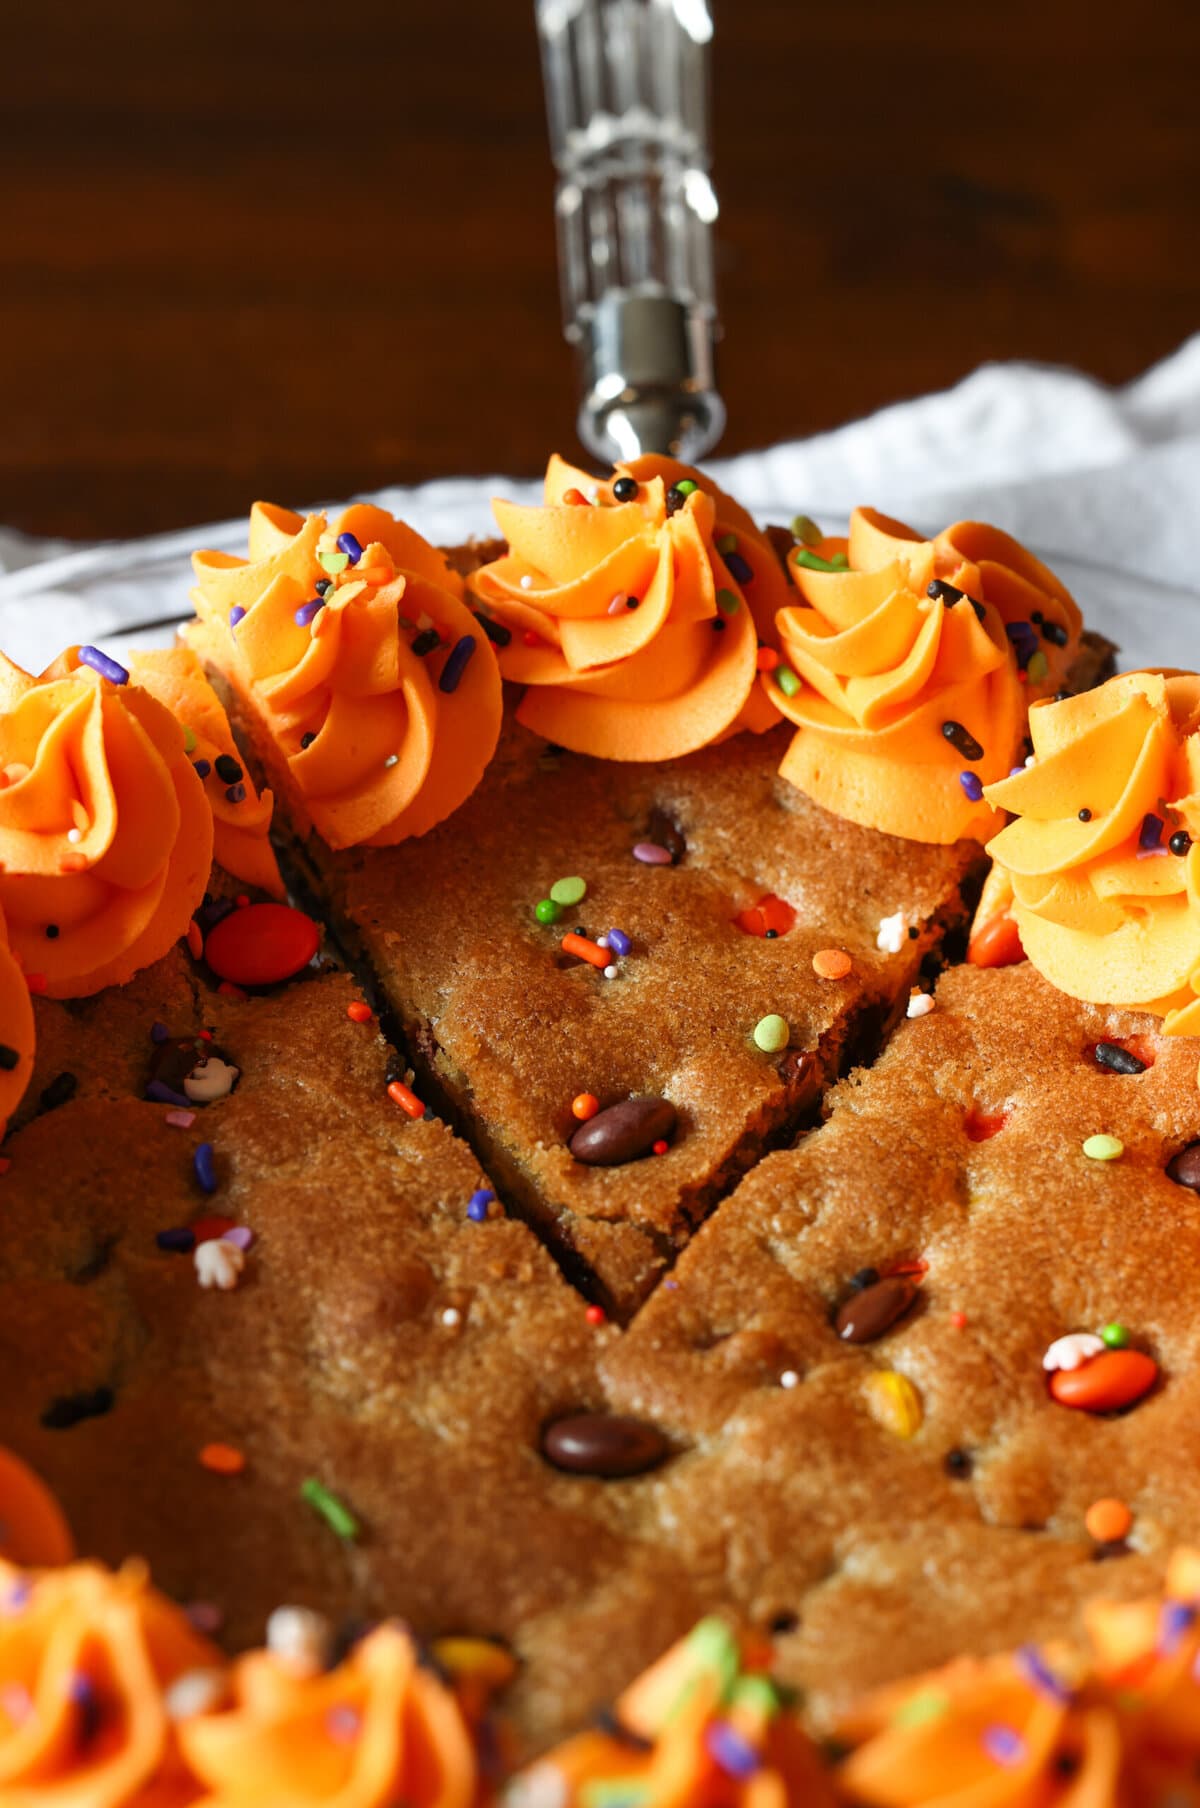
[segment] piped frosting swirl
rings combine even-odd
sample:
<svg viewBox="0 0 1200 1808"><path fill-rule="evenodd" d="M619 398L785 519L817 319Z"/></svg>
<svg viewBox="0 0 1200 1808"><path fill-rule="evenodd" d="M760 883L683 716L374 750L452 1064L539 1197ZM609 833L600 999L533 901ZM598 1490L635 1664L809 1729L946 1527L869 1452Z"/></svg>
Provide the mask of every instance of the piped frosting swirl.
<svg viewBox="0 0 1200 1808"><path fill-rule="evenodd" d="M516 717L534 732L575 751L617 761L677 758L741 728L764 729L778 718L754 684L759 641L773 639L775 615L787 600L787 586L773 547L747 513L703 473L671 459L649 455L616 466L612 477L599 483L556 456L548 464L541 507L493 501L496 521L509 546L505 555L469 576L469 588L505 638L498 654L504 678L526 687Z"/></svg>
<svg viewBox="0 0 1200 1808"><path fill-rule="evenodd" d="M7 925L0 909L0 1054L0 1141L2 1141L7 1125L25 1093L32 1073L36 1039L36 1026L27 981L8 943Z"/></svg>
<svg viewBox="0 0 1200 1808"><path fill-rule="evenodd" d="M310 822L331 846L387 845L424 832L453 812L478 784L498 739L501 708L500 676L485 632L462 600L462 582L438 552L383 509L354 504L329 527L323 515L300 516L259 502L250 513L249 559L207 551L194 555L196 623L186 635L203 660L224 673L266 731L269 764L290 793L294 815Z"/></svg>

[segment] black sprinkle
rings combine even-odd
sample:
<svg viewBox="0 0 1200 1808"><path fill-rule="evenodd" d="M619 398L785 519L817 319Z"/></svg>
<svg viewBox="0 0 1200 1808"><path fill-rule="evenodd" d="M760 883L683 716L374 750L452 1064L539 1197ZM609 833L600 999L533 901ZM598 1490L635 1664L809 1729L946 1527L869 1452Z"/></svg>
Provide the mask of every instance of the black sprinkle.
<svg viewBox="0 0 1200 1808"><path fill-rule="evenodd" d="M300 746L301 750L305 750L313 744L317 737L315 732L310 731L305 733L301 738Z"/></svg>
<svg viewBox="0 0 1200 1808"><path fill-rule="evenodd" d="M1053 623L1041 623L1042 638L1058 648L1066 647L1069 638L1067 630L1059 624Z"/></svg>
<svg viewBox="0 0 1200 1808"><path fill-rule="evenodd" d="M970 733L964 725L954 720L945 720L940 727L944 737L964 759L974 762L983 758L984 748Z"/></svg>
<svg viewBox="0 0 1200 1808"><path fill-rule="evenodd" d="M1092 813L1089 808L1083 807L1078 812L1078 821L1086 823L1092 819Z"/></svg>
<svg viewBox="0 0 1200 1808"><path fill-rule="evenodd" d="M686 496L673 486L666 491L665 500L668 519L685 506Z"/></svg>
<svg viewBox="0 0 1200 1808"><path fill-rule="evenodd" d="M769 1623L769 1631L776 1636L784 1636L793 1632L797 1629L799 1622L797 1614L792 1611L785 1610L773 1615Z"/></svg>
<svg viewBox="0 0 1200 1808"><path fill-rule="evenodd" d="M496 646L503 647L508 646L512 639L512 633L510 629L479 611L474 611L475 618L483 629L490 642Z"/></svg>
<svg viewBox="0 0 1200 1808"><path fill-rule="evenodd" d="M966 1479L973 1471L973 1460L970 1454L961 1448L955 1447L947 1452L944 1459L944 1467L947 1474L957 1479Z"/></svg>
<svg viewBox="0 0 1200 1808"><path fill-rule="evenodd" d="M334 587L333 580L327 578L316 580L313 586L317 595L324 597L328 591Z"/></svg>
<svg viewBox="0 0 1200 1808"><path fill-rule="evenodd" d="M1060 702L1071 698L1076 694L1069 688L1062 688L1054 694L1052 701Z"/></svg>
<svg viewBox="0 0 1200 1808"><path fill-rule="evenodd" d="M1098 1065L1122 1076L1140 1074L1146 1071L1146 1064L1131 1052L1118 1044L1100 1040L1095 1047L1095 1059Z"/></svg>
<svg viewBox="0 0 1200 1808"><path fill-rule="evenodd" d="M929 598L943 602L953 606L962 600L967 593L944 580L935 578L928 584L926 593Z"/></svg>
<svg viewBox="0 0 1200 1808"><path fill-rule="evenodd" d="M104 1415L111 1410L115 1402L113 1390L107 1386L100 1386L93 1390L55 1398L40 1416L40 1423L45 1429L66 1430L87 1419Z"/></svg>
<svg viewBox="0 0 1200 1808"><path fill-rule="evenodd" d="M764 931L763 939L777 939L779 932L773 928L769 928Z"/></svg>
<svg viewBox="0 0 1200 1808"><path fill-rule="evenodd" d="M853 1291L858 1292L876 1284L880 1278L879 1271L872 1267L866 1267L855 1274L851 1279L849 1285Z"/></svg>
<svg viewBox="0 0 1200 1808"><path fill-rule="evenodd" d="M627 595L625 603L626 608L631 611L635 610L639 607L640 599L632 595Z"/></svg>
<svg viewBox="0 0 1200 1808"><path fill-rule="evenodd" d="M220 779L227 785L234 785L244 777L243 769L236 759L227 754L219 754L214 762L216 772Z"/></svg>
<svg viewBox="0 0 1200 1808"><path fill-rule="evenodd" d="M51 923L46 925L45 932L47 939L54 940L58 939L60 932L59 925Z"/></svg>
<svg viewBox="0 0 1200 1808"><path fill-rule="evenodd" d="M726 628L726 624L724 620L720 618L715 618L711 623L712 630L719 633L724 632Z"/></svg>
<svg viewBox="0 0 1200 1808"><path fill-rule="evenodd" d="M1169 839L1168 844L1169 851L1173 854L1181 857L1187 854L1192 844L1190 836L1187 831L1182 829L1174 832Z"/></svg>
<svg viewBox="0 0 1200 1808"><path fill-rule="evenodd" d="M431 628L423 631L417 635L412 643L411 650L416 657L423 658L435 650L441 644L436 630Z"/></svg>
<svg viewBox="0 0 1200 1808"><path fill-rule="evenodd" d="M11 1071L17 1067L20 1058L19 1051L9 1045L0 1044L0 1071Z"/></svg>
<svg viewBox="0 0 1200 1808"><path fill-rule="evenodd" d="M76 1076L72 1072L65 1071L58 1074L40 1093L40 1106L43 1111L50 1111L66 1103L74 1096L78 1084Z"/></svg>
<svg viewBox="0 0 1200 1808"><path fill-rule="evenodd" d="M627 475L623 475L615 480L613 484L613 494L615 499L620 502L626 502L634 500L638 494L639 486L637 480Z"/></svg>

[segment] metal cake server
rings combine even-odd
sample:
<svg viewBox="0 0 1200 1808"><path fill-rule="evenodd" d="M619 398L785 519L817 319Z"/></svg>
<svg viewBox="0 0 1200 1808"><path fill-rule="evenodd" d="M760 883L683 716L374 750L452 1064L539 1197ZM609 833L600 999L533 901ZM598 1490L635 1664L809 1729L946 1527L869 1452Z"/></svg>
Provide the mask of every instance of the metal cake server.
<svg viewBox="0 0 1200 1808"><path fill-rule="evenodd" d="M717 327L712 261L712 225L719 211L709 174L708 63L713 28L709 0L535 0L552 152L557 174L556 219L565 336L578 347L582 390L577 432L589 450L607 462L655 451L695 460L716 444L725 423L725 409L715 383L714 352Z"/></svg>

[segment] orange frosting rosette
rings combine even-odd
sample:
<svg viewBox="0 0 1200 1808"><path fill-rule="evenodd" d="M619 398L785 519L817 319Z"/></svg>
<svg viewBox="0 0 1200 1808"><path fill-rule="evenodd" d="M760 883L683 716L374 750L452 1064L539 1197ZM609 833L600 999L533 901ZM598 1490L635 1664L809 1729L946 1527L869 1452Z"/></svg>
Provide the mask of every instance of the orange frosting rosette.
<svg viewBox="0 0 1200 1808"><path fill-rule="evenodd" d="M1017 816L991 843L997 881L989 887L989 910L998 908L998 888L1011 891L1011 909L1026 955L1058 990L1092 1002L1146 1010L1163 1017L1167 1034L1200 1035L1200 678L1192 674L1140 672L1117 676L1093 691L1030 711L1033 763L988 791L991 803Z"/></svg>
<svg viewBox="0 0 1200 1808"><path fill-rule="evenodd" d="M7 1123L24 1095L32 1073L36 1037L34 1014L27 983L19 965L9 946L5 918L0 909L0 1141L5 1134Z"/></svg>
<svg viewBox="0 0 1200 1808"><path fill-rule="evenodd" d="M550 1801L564 1808L591 1808L592 1803L629 1801L641 1808L831 1808L835 1796L815 1750L765 1674L745 1670L737 1639L723 1620L704 1620L634 1683L614 1703L614 1731L592 1730L568 1740L517 1778L506 1799L510 1808L537 1808Z"/></svg>
<svg viewBox="0 0 1200 1808"><path fill-rule="evenodd" d="M389 845L427 831L453 812L477 786L497 743L501 713L501 683L487 634L462 600L462 583L440 553L385 511L368 505L351 505L329 528L323 515L300 516L259 502L251 512L248 561L213 551L194 555L198 622L185 635L206 662L223 672L265 728L280 783L289 785L294 813L334 847ZM353 561L338 541L360 548Z"/></svg>
<svg viewBox="0 0 1200 1808"><path fill-rule="evenodd" d="M7 918L11 946L27 976L53 998L86 996L127 979L165 954L184 932L209 880L213 838L212 818L199 781L186 755L183 730L164 706L132 684L111 681L80 661L73 648L37 679L0 657L0 904Z"/></svg>
<svg viewBox="0 0 1200 1808"><path fill-rule="evenodd" d="M575 751L614 760L660 760L684 755L741 728L764 729L778 719L754 684L758 643L774 638L774 616L787 600L786 582L774 550L746 512L701 472L669 458L648 455L617 466L611 479L599 484L555 455L546 469L544 506L519 506L496 499L492 506L509 551L471 575L467 583L484 610L512 636L498 654L504 678L527 687L516 717L535 733ZM668 506L668 491L685 490L680 507Z"/></svg>
<svg viewBox="0 0 1200 1808"><path fill-rule="evenodd" d="M1060 581L1011 537L981 523L961 522L929 542L875 510L857 509L847 539L828 538L793 549L790 572L803 600L778 616L782 663L762 677L767 696L799 729L780 768L784 777L835 814L870 827L926 843L947 844L963 836L986 840L1003 821L980 791L1009 772L1020 749L1029 697L1057 689L1078 648L1081 616Z"/></svg>
<svg viewBox="0 0 1200 1808"><path fill-rule="evenodd" d="M131 653L128 662L132 680L165 706L183 726L185 746L194 768L204 773L202 781L213 816L214 835L213 858L227 874L281 899L285 892L269 837L274 799L268 789L259 794L240 757L225 712L196 654L188 647L178 647ZM240 779L230 783L217 768L218 759L232 759L242 771Z"/></svg>
<svg viewBox="0 0 1200 1808"><path fill-rule="evenodd" d="M210 1792L202 1797L206 1808L299 1808L303 1804L329 1802L350 1808L473 1808L485 1799L471 1730L458 1699L439 1677L421 1664L412 1640L398 1625L384 1625L363 1639L337 1668L321 1673L298 1671L272 1652L251 1653L234 1666L234 1704L230 1711L196 1717L182 1724L180 1738L188 1763Z"/></svg>
<svg viewBox="0 0 1200 1808"><path fill-rule="evenodd" d="M215 1649L193 1631L183 1614L150 1587L143 1567L132 1563L115 1575L88 1563L34 1574L0 1562L0 1800L10 1808L37 1808L54 1803L68 1808L178 1808L195 1800L199 1790L181 1763L164 1695L186 1673L215 1668L221 1661Z"/></svg>

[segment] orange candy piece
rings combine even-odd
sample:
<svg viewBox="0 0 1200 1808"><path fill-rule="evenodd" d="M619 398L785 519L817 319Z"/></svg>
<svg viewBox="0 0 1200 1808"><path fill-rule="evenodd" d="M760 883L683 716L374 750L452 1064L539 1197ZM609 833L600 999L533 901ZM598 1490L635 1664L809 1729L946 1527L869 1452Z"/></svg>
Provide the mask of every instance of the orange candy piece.
<svg viewBox="0 0 1200 1808"><path fill-rule="evenodd" d="M1158 1364L1145 1353L1130 1349L1102 1351L1075 1369L1054 1371L1050 1379L1050 1391L1053 1398L1065 1406L1097 1413L1113 1411L1131 1405L1150 1391L1158 1376Z"/></svg>
<svg viewBox="0 0 1200 1808"><path fill-rule="evenodd" d="M1014 918L1005 913L991 918L975 929L970 938L967 954L968 963L982 967L999 967L1015 964L1025 959L1018 926Z"/></svg>
<svg viewBox="0 0 1200 1808"><path fill-rule="evenodd" d="M1115 1498L1102 1498L1092 1503L1085 1516L1085 1526L1088 1533L1096 1542L1102 1544L1119 1543L1126 1538L1133 1525L1133 1515L1125 1503Z"/></svg>
<svg viewBox="0 0 1200 1808"><path fill-rule="evenodd" d="M587 1121L596 1115L599 1109L599 1102L595 1095L585 1092L576 1096L572 1102L571 1109L575 1118L581 1121Z"/></svg>
<svg viewBox="0 0 1200 1808"><path fill-rule="evenodd" d="M258 903L230 913L215 925L204 944L204 957L217 977L243 986L275 984L295 976L307 966L319 948L320 932L314 921L293 907L276 903Z"/></svg>
<svg viewBox="0 0 1200 1808"><path fill-rule="evenodd" d="M796 914L794 908L784 900L773 894L767 894L754 905L740 912L734 919L735 924L746 933L762 937L769 929L780 935L786 933L794 926Z"/></svg>

